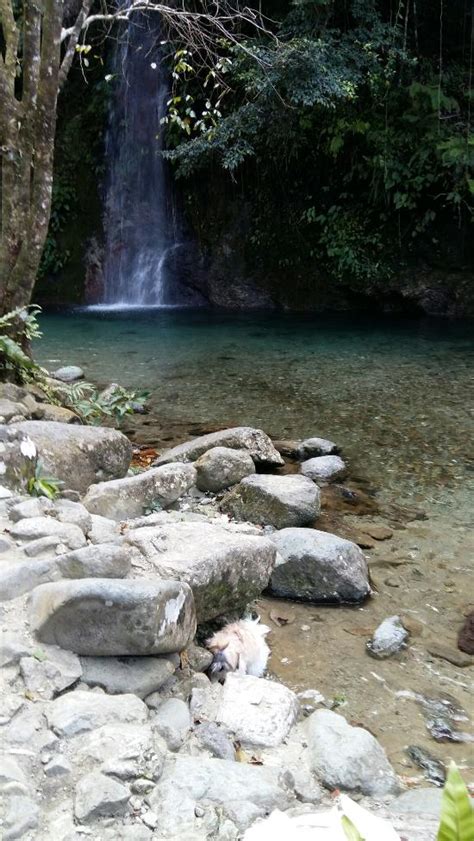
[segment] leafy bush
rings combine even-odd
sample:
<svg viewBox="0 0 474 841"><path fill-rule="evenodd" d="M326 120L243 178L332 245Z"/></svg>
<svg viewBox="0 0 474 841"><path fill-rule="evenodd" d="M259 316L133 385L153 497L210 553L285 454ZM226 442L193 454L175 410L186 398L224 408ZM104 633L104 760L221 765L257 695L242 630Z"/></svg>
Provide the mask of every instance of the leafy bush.
<svg viewBox="0 0 474 841"><path fill-rule="evenodd" d="M29 479L27 489L28 493L33 496L44 496L51 500L55 499L58 495L60 491L60 487L63 483L59 480L44 474L42 461L38 461L35 470L35 475Z"/></svg>
<svg viewBox="0 0 474 841"><path fill-rule="evenodd" d="M63 395L67 405L80 416L86 424L99 425L107 418L112 418L118 426L127 415L143 410L149 395L149 391L130 391L116 384L101 393L93 384L86 382L80 382L70 385L66 385L57 388Z"/></svg>
<svg viewBox="0 0 474 841"><path fill-rule="evenodd" d="M16 308L0 318L0 381L28 382L37 377L42 378L47 374L34 361L30 353L30 344L33 339L41 336L37 318L40 307L36 306Z"/></svg>

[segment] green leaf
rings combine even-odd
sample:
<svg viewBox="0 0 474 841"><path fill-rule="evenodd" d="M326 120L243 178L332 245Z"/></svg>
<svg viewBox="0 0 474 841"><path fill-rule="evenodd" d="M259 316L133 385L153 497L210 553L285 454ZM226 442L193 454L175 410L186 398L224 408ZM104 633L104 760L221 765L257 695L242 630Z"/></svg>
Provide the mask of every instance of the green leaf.
<svg viewBox="0 0 474 841"><path fill-rule="evenodd" d="M436 841L474 841L474 812L472 808L469 795L465 784L454 762L451 762L443 793L440 824Z"/></svg>
<svg viewBox="0 0 474 841"><path fill-rule="evenodd" d="M364 841L363 837L359 832L352 822L347 816L343 815L341 819L343 830L348 840L349 841Z"/></svg>

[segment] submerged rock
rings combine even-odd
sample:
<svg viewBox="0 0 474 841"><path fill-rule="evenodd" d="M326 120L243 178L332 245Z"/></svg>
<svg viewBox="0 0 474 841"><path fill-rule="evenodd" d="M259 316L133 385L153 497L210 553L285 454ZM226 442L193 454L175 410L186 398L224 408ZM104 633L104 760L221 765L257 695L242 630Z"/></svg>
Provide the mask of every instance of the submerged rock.
<svg viewBox="0 0 474 841"><path fill-rule="evenodd" d="M273 445L270 438L261 430L248 427L235 427L201 436L177 446L165 452L154 462L154 466L165 464L175 461L194 461L206 452L212 448L221 447L248 451L255 463L273 466L279 466L284 463L282 458Z"/></svg>
<svg viewBox="0 0 474 841"><path fill-rule="evenodd" d="M104 656L165 654L182 651L194 636L196 627L194 603L191 591L187 584L174 581L139 580L127 581L108 579L84 579L79 581L63 581L42 585L33 592L30 605L31 626L40 641L55 644L80 654Z"/></svg>
<svg viewBox="0 0 474 841"><path fill-rule="evenodd" d="M420 746L410 745L406 752L414 764L426 771L426 777L436 785L443 786L446 778L446 770L445 765L428 751Z"/></svg>
<svg viewBox="0 0 474 841"><path fill-rule="evenodd" d="M214 447L203 454L195 463L197 474L197 485L200 490L216 492L236 484L247 476L255 473L255 465L250 454L247 450L237 450L226 447Z"/></svg>
<svg viewBox="0 0 474 841"><path fill-rule="evenodd" d="M312 458L301 463L301 473L316 482L323 483L333 482L345 476L347 472L346 464L338 455L329 455Z"/></svg>
<svg viewBox="0 0 474 841"><path fill-rule="evenodd" d="M236 533L226 528L208 523L173 523L168 525L133 529L126 535L126 544L134 547L151 564L155 574L162 578L186 582L193 591L198 622L203 622L222 614L242 607L259 595L267 586L275 560L276 550L272 542L265 537Z"/></svg>
<svg viewBox="0 0 474 841"><path fill-rule="evenodd" d="M315 602L327 601L334 602L359 602L366 598L370 593L367 563L362 552L356 544L331 534L313 529L289 528L273 533L269 538L275 543L278 553L275 567L272 573L268 590L273 596Z"/></svg>
<svg viewBox="0 0 474 841"><path fill-rule="evenodd" d="M462 651L470 655L474 655L474 612L470 612L459 632L458 639L458 648Z"/></svg>
<svg viewBox="0 0 474 841"><path fill-rule="evenodd" d="M309 478L296 475L286 476L264 475L254 475L246 478L223 498L221 509L238 520L273 526L278 529L294 526L303 526L312 524L320 513L320 500L319 489Z"/></svg>
<svg viewBox="0 0 474 841"><path fill-rule="evenodd" d="M62 382L68 383L76 381L82 379L84 376L84 371L78 366L71 365L69 366L63 366L51 373L51 377Z"/></svg>
<svg viewBox="0 0 474 841"><path fill-rule="evenodd" d="M311 437L300 442L297 451L298 458L302 461L315 457L333 455L339 452L338 446L333 442L323 438L315 437Z"/></svg>
<svg viewBox="0 0 474 841"><path fill-rule="evenodd" d="M350 791L359 791L367 795L376 797L399 791L399 785L395 773L378 741L365 729L349 725L343 717L329 710L317 710L307 719L308 748L310 755L310 763L313 771L322 782L330 789L339 788Z"/></svg>
<svg viewBox="0 0 474 841"><path fill-rule="evenodd" d="M34 443L46 474L65 483L68 488L84 493L91 484L100 481L119 478L126 474L132 457L132 446L129 440L119 431L102 427L93 427L64 423L40 421L26 421L13 427L21 434L29 436Z"/></svg>
<svg viewBox="0 0 474 841"><path fill-rule="evenodd" d="M196 483L196 471L191 464L172 463L146 471L137 475L111 481L103 482L91 486L83 500L85 507L93 514L118 521L124 519L138 517L143 514L145 509L153 504L158 504L163 507L168 507Z"/></svg>
<svg viewBox="0 0 474 841"><path fill-rule="evenodd" d="M409 635L402 623L399 616L393 616L384 620L378 627L374 633L372 639L366 644L367 652L373 657L379 659L383 659L391 656L406 648L406 642Z"/></svg>

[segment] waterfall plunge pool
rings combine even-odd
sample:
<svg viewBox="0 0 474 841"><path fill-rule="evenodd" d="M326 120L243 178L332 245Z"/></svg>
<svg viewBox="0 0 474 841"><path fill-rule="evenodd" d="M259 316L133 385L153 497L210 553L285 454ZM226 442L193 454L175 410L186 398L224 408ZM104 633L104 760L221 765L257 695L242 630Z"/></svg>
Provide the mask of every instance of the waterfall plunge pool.
<svg viewBox="0 0 474 841"><path fill-rule="evenodd" d="M359 608L300 605L262 598L257 606L263 620L272 626L270 672L296 690L316 689L328 699L336 698L346 718L367 727L378 737L399 774L423 781L422 772L407 759L406 746L415 743L446 762L453 757L469 782L474 782L471 744L435 743L428 733L418 705L404 692L422 692L430 698L450 694L467 710L472 709L472 669L461 668L429 654L432 640L456 651L456 634L465 613L473 609L472 560L474 553L472 522L473 411L474 349L471 325L432 320L228 313L171 309L86 311L40 316L44 335L34 349L39 362L52 370L60 364L79 364L88 379L103 385L115 380L127 387L151 389L150 414L129 422L137 440L164 447L217 427L247 424L261 427L275 438L299 438L317 434L339 443L349 466L351 480L380 503L382 517L345 515L339 525L363 529L365 522L390 523L393 539L379 542L367 552L375 595ZM407 653L384 661L374 661L366 654L365 643L373 630L386 616L400 615L414 627ZM387 514L395 504L424 510L427 519L400 522ZM279 628L271 618L277 615L289 620Z"/></svg>

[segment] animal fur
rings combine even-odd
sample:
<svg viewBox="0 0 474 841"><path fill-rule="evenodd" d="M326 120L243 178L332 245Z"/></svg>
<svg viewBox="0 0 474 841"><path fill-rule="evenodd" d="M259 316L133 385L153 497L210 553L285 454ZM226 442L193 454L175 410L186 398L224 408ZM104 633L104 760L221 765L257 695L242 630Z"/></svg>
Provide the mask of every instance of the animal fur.
<svg viewBox="0 0 474 841"><path fill-rule="evenodd" d="M206 641L206 645L214 656L209 670L211 678L223 681L228 672L233 672L240 675L246 674L261 677L265 671L270 651L264 637L270 632L270 627L260 624L259 620L245 619L227 625Z"/></svg>

